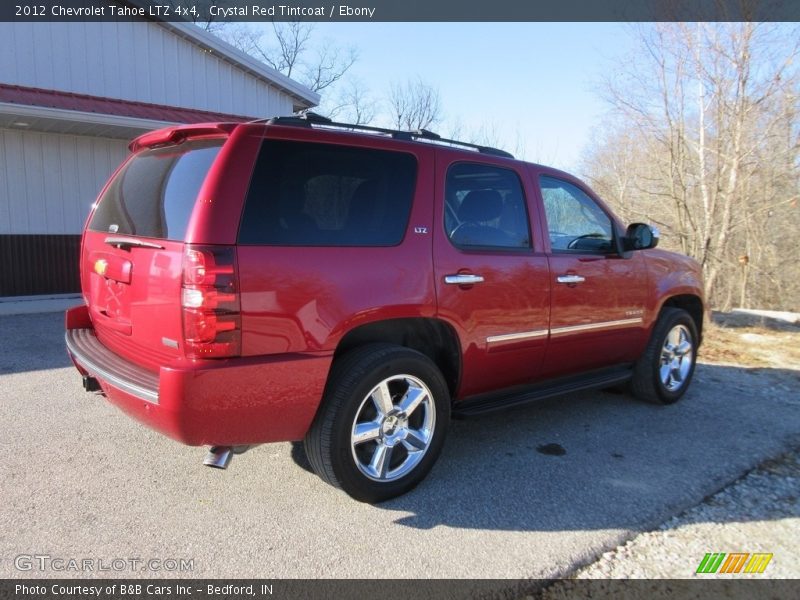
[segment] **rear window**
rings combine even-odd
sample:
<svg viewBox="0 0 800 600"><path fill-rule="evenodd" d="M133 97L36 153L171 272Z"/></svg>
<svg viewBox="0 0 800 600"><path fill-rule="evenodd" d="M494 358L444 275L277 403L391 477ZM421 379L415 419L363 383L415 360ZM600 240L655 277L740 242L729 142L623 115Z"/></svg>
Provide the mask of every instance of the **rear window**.
<svg viewBox="0 0 800 600"><path fill-rule="evenodd" d="M416 180L417 164L413 154L326 144L264 140L252 179L239 234L240 244L302 246L392 246L401 243L407 227Z"/></svg>
<svg viewBox="0 0 800 600"><path fill-rule="evenodd" d="M146 150L135 156L116 177L100 200L89 226L90 230L180 241L184 239L191 214L201 186L224 141L220 139L189 141L179 145Z"/></svg>

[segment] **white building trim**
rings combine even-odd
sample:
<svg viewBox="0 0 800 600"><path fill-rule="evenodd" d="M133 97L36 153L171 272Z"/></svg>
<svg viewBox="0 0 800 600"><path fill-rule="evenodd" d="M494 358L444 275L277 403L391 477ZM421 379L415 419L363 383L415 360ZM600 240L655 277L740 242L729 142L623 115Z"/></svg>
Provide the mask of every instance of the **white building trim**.
<svg viewBox="0 0 800 600"><path fill-rule="evenodd" d="M90 125L101 125L133 129L150 130L158 129L175 123L172 122L90 112L83 112L74 110L0 102L0 115L12 115L16 118L23 119L44 119Z"/></svg>

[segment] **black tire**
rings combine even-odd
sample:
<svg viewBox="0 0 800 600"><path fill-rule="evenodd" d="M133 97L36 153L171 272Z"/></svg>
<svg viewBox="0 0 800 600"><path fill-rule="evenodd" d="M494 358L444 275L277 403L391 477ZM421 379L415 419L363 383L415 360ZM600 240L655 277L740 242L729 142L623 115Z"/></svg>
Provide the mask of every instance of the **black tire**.
<svg viewBox="0 0 800 600"><path fill-rule="evenodd" d="M305 452L313 469L325 482L341 489L355 499L363 502L376 503L404 494L416 486L429 472L441 451L450 419L450 399L447 385L437 366L426 356L408 348L387 344L370 344L354 349L336 360L331 371L320 408L304 441ZM357 424L373 431L367 437L379 432L376 438L361 442L354 441ZM381 395L380 390L387 390L393 408L379 408ZM406 412L402 410L403 401L414 395L422 399ZM390 458L382 462L376 459L379 453ZM424 441L424 450L416 449Z"/></svg>
<svg viewBox="0 0 800 600"><path fill-rule="evenodd" d="M684 395L690 384L695 368L698 345L698 336L695 322L687 312L681 309L670 307L664 307L655 325L650 339L643 354L636 363L631 381L631 390L636 398L652 403L665 405L675 403ZM681 358L675 355L675 360L679 361L681 368L665 369L669 374L662 377L662 367L667 367L662 361L662 356L666 351L667 337L675 330L679 332L679 339L683 341L684 335L690 346L691 355L685 355ZM688 363L684 368L683 363L688 359ZM682 377L678 376L682 371Z"/></svg>

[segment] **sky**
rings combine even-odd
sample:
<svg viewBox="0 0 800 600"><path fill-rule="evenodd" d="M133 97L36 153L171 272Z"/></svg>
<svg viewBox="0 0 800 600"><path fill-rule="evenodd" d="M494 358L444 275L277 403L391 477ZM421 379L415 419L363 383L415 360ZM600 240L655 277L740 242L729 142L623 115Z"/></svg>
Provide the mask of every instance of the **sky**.
<svg viewBox="0 0 800 600"><path fill-rule="evenodd" d="M524 159L574 171L581 153L607 108L596 91L604 75L629 53L633 44L629 25L614 23L316 23L312 40L315 45L327 40L341 46L355 46L360 56L348 75L364 83L373 96L386 96L392 83L418 79L438 88L446 122L432 129L443 135L449 134L453 121L461 121L462 130L479 131L486 128L499 141L498 145Z"/></svg>

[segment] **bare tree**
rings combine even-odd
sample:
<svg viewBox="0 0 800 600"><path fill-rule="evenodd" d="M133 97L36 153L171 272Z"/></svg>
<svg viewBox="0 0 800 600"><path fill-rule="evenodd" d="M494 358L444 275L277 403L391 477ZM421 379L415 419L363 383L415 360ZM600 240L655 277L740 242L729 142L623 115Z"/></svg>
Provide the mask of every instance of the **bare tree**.
<svg viewBox="0 0 800 600"><path fill-rule="evenodd" d="M771 247L783 243L778 236L769 237L767 222L776 211L782 211L791 222L798 223L798 211L788 214L783 207L797 199L799 172L797 103L798 93L798 35L787 27L750 23L644 25L637 33L640 49L607 86L606 97L618 116L587 153L585 170L603 192L628 217L647 216L663 225L676 248L699 259L704 268L707 296L718 306L728 309L734 300L769 304L792 302L787 294L778 299L774 293L750 293L754 287L775 278Z"/></svg>
<svg viewBox="0 0 800 600"><path fill-rule="evenodd" d="M428 128L442 121L442 109L438 89L418 79L419 80L410 80L404 83L396 83L391 86L388 98L390 117L396 128L412 131Z"/></svg>
<svg viewBox="0 0 800 600"><path fill-rule="evenodd" d="M367 86L361 81L357 79L350 79L342 85L336 104L328 110L327 117L358 125L370 124L375 118L379 108L378 101L371 95Z"/></svg>
<svg viewBox="0 0 800 600"><path fill-rule="evenodd" d="M295 79L316 92L328 89L343 78L357 60L359 54L354 47L343 48L328 42L313 44L314 24L304 22L291 22L283 23L273 22L271 33L248 25L232 24L214 32L235 47L255 57L288 77Z"/></svg>
<svg viewBox="0 0 800 600"><path fill-rule="evenodd" d="M504 124L491 120L490 121L481 123L477 128L470 129L466 136L462 136L464 140L474 144L505 150L509 152L517 158L522 160L525 150L525 145L521 135L519 126L513 127L514 135L514 141L513 146L505 146L504 140L508 138L508 131Z"/></svg>
<svg viewBox="0 0 800 600"><path fill-rule="evenodd" d="M594 130L592 137L595 143L584 152L582 168L594 189L603 197L613 199L617 213L625 222L634 222L648 219L664 227L664 216L653 210L651 203L643 201L646 196L641 185L647 185L647 175L639 166L647 162L646 146L638 136L617 120Z"/></svg>

